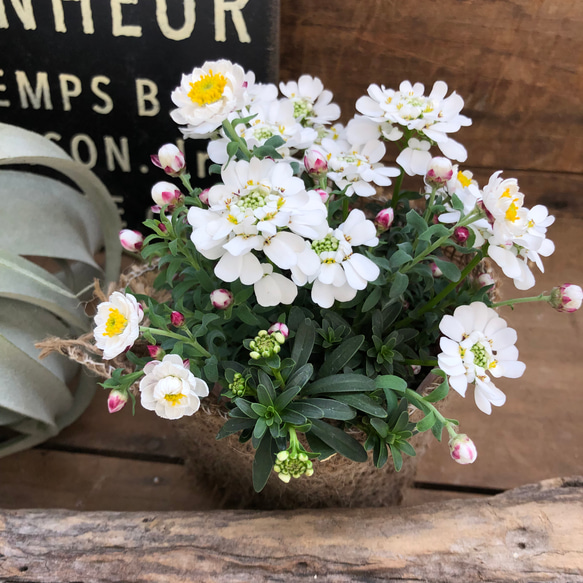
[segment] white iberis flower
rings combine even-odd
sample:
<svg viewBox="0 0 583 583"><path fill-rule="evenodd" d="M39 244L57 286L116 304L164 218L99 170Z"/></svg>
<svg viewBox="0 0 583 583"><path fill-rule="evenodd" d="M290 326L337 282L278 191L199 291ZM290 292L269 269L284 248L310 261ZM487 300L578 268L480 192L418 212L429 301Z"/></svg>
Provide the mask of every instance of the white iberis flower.
<svg viewBox="0 0 583 583"><path fill-rule="evenodd" d="M374 196L377 192L371 182L380 186L387 186L391 184L391 178L399 175L399 170L392 167L385 167L380 163L386 152L386 146L378 140L370 141L362 145L352 146L346 141L326 138L322 140L321 147L325 151L328 162L328 177L334 181L338 188L342 190L346 188L345 193L348 197L354 194L364 197Z"/></svg>
<svg viewBox="0 0 583 583"><path fill-rule="evenodd" d="M433 155L429 152L431 146L430 142L423 140L419 140L415 138L410 138L407 143L407 147L401 151L396 161L410 177L416 175L425 176Z"/></svg>
<svg viewBox="0 0 583 583"><path fill-rule="evenodd" d="M547 228L554 223L554 217L548 214L547 208L541 204L529 209L523 206L524 196L520 191L516 179L500 179L501 170L492 175L488 184L483 190L482 197L484 207L492 224L492 234L488 239L489 245L488 254L500 267L506 276L512 278L517 289L524 290L534 287L535 279L527 262L535 262L540 271L544 272L541 256L546 257L554 253L554 245L546 236Z"/></svg>
<svg viewBox="0 0 583 583"><path fill-rule="evenodd" d="M161 361L156 360L148 362L143 368L145 375L141 380L139 386L142 406L148 410L155 411L158 416L168 419L176 419L194 414L200 408L200 397L208 397L209 391L206 382L194 376L178 354L165 355Z"/></svg>
<svg viewBox="0 0 583 583"><path fill-rule="evenodd" d="M456 308L452 316L445 315L438 326L445 336L440 339L440 346L443 352L438 355L438 365L449 377L449 385L461 395L465 396L468 383L475 383L474 399L479 409L487 414L491 413L492 405L500 406L505 403L506 398L503 392L495 386L487 373L495 377L520 378L524 372L526 366L518 360L518 351L514 345L517 338L516 330L507 327L506 321L497 315L495 311L481 302L474 303Z"/></svg>
<svg viewBox="0 0 583 583"><path fill-rule="evenodd" d="M435 142L446 157L464 162L468 155L463 146L449 137L448 134L458 131L462 126L471 126L471 119L459 114L464 104L463 99L454 92L449 97L445 97L448 89L446 82L439 81L435 83L429 96L424 96L424 85L418 82L413 85L408 81L403 81L397 91L373 84L368 87L368 95L357 99L356 108L360 113L379 123L386 121L416 131L423 136Z"/></svg>
<svg viewBox="0 0 583 583"><path fill-rule="evenodd" d="M107 301L98 305L94 320L96 327L94 331L94 335L96 346L103 350L103 359L109 360L117 356L133 345L139 335L139 325L143 317L143 310L141 306L133 295L113 292Z"/></svg>
<svg viewBox="0 0 583 583"><path fill-rule="evenodd" d="M325 90L321 80L318 78L307 75L302 75L297 82L291 81L287 83L281 82L279 86L281 93L291 101L293 105L295 118L304 123L317 124L328 124L340 117L340 107L336 104L331 102L333 95L329 90Z"/></svg>
<svg viewBox="0 0 583 583"><path fill-rule="evenodd" d="M253 158L249 161L231 162L222 172L223 183L212 187L208 193L209 209L193 207L188 211L188 220L193 228L191 239L199 252L209 259L220 259L215 267L215 274L224 281L229 282L239 279L246 285L252 285L264 276L260 261L254 252L261 252L280 269L286 270L296 265L299 256L305 249L305 237L311 239L322 237L328 230L326 207L316 191L306 191L302 180L294 176L292 167L287 162Z"/></svg>
<svg viewBox="0 0 583 583"><path fill-rule="evenodd" d="M378 266L365 256L353 251L353 247L361 245L376 246L379 241L376 235L376 228L373 222L367 219L362 211L354 208L349 215L346 221L332 232L332 228L326 236L313 242L311 248L319 258L319 269L312 275L306 278L313 283L311 295L313 301L322 308L330 308L336 300L343 302L352 300L356 295L357 291L365 289L370 281L374 281L381 274ZM299 284L306 277L302 270L302 256L296 267L292 271L294 281L299 278ZM308 255L305 263L311 266L311 261Z"/></svg>
<svg viewBox="0 0 583 583"><path fill-rule="evenodd" d="M206 61L202 67L194 69L191 74L183 75L181 83L171 94L172 101L178 107L170 113L172 118L177 124L186 126L180 128L184 136L198 139L207 137L222 124L232 112L239 110L247 104L247 91L254 79L254 74L246 74L242 67L227 60Z"/></svg>

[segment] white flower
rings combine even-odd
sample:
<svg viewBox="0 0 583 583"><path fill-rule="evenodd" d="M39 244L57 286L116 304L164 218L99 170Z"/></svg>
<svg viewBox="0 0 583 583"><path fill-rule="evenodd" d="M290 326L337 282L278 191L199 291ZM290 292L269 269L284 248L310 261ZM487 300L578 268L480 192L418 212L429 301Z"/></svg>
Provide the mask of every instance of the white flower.
<svg viewBox="0 0 583 583"><path fill-rule="evenodd" d="M269 264L262 264L264 276L254 284L254 290L258 304L264 307L275 306L281 304L289 305L294 301L298 293L296 285L286 277L278 273L273 273L273 266Z"/></svg>
<svg viewBox="0 0 583 583"><path fill-rule="evenodd" d="M551 298L550 303L557 311L571 313L580 309L583 302L583 291L580 286L568 283L567 283L555 288L551 291Z"/></svg>
<svg viewBox="0 0 583 583"><path fill-rule="evenodd" d="M524 373L525 365L518 360L518 351L514 345L517 337L515 330L507 327L507 323L493 310L481 302L474 302L469 305L457 307L452 316L445 315L438 326L445 336L440 339L440 346L443 352L438 355L438 365L449 377L450 386L464 397L469 383L475 383L474 397L478 408L486 414L491 414L491 405L500 406L504 404L506 397L494 384L486 373L488 372L495 377L519 378Z"/></svg>
<svg viewBox="0 0 583 583"><path fill-rule="evenodd" d="M152 186L151 193L152 199L157 205L161 207L167 204L172 205L177 204L182 198L182 194L179 188L167 181L160 181Z"/></svg>
<svg viewBox="0 0 583 583"><path fill-rule="evenodd" d="M135 253L140 251L143 245L144 240L144 236L139 231L127 229L122 229L119 233L119 238L121 246L126 250Z"/></svg>
<svg viewBox="0 0 583 583"><path fill-rule="evenodd" d="M453 176L453 167L451 162L449 159L442 157L433 157L429 163L425 177L425 183L431 187L441 187L449 182Z"/></svg>
<svg viewBox="0 0 583 583"><path fill-rule="evenodd" d="M373 140L377 140L382 137L389 141L397 141L403 136L403 132L396 126L387 121L377 122L365 116L356 115L348 124L346 128L346 137L351 144L356 145L361 145Z"/></svg>
<svg viewBox="0 0 583 583"><path fill-rule="evenodd" d="M411 138L408 142L408 146L397 157L396 161L405 171L410 176L420 175L424 176L431 161L432 157L429 151L431 146L429 142L424 140L421 141L415 138Z"/></svg>
<svg viewBox="0 0 583 583"><path fill-rule="evenodd" d="M102 302L97 308L97 312L94 318L95 326L94 335L96 346L103 350L103 359L109 360L117 356L133 345L139 335L139 325L143 317L143 311L141 306L133 295L114 292L106 302Z"/></svg>
<svg viewBox="0 0 583 583"><path fill-rule="evenodd" d="M158 167L163 169L169 176L178 176L184 173L186 169L184 155L180 149L173 144L164 144L159 150L157 155L152 155L151 158L152 163Z"/></svg>
<svg viewBox="0 0 583 583"><path fill-rule="evenodd" d="M185 365L181 357L175 354L165 355L162 361L150 361L144 367L145 376L141 380L139 386L142 405L145 409L155 411L158 416L168 419L176 419L194 414L200 408L200 397L207 397L210 392L205 381L195 377Z"/></svg>
<svg viewBox="0 0 583 583"><path fill-rule="evenodd" d="M302 75L297 82L293 81L286 83L281 82L279 87L282 94L286 96L293 103L294 109L294 117L301 121L306 121L312 124L326 124L332 122L340 117L340 109L338 105L331 102L333 95L330 91L324 89L324 87L320 79L306 75Z"/></svg>
<svg viewBox="0 0 583 583"><path fill-rule="evenodd" d="M206 138L223 123L231 112L239 110L246 105L246 94L248 86L253 82L253 76L247 75L241 67L226 60L206 61L202 67L194 69L191 74L183 75L181 83L170 95L177 108L171 112L172 119L178 124L186 126L180 128L185 137L198 138Z"/></svg>
<svg viewBox="0 0 583 583"><path fill-rule="evenodd" d="M450 450L450 454L453 460L460 464L465 465L473 463L477 457L477 450L472 440L465 434L459 434L450 439L448 444Z"/></svg>

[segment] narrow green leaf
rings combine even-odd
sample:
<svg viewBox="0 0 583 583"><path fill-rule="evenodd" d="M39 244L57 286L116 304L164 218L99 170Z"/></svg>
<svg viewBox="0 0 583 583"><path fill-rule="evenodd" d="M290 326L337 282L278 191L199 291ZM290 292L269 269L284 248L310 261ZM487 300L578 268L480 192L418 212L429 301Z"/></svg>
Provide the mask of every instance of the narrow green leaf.
<svg viewBox="0 0 583 583"><path fill-rule="evenodd" d="M409 442L405 441L401 441L399 444L399 448L401 452L412 457L416 457L416 452L412 445Z"/></svg>
<svg viewBox="0 0 583 583"><path fill-rule="evenodd" d="M319 419L325 417L324 411L320 408L310 403L303 401L293 402L290 406L289 404L288 410L292 410L310 419L314 418Z"/></svg>
<svg viewBox="0 0 583 583"><path fill-rule="evenodd" d="M305 318L299 327L295 337L291 355L291 359L296 362L295 370L299 370L304 365L308 362L310 356L311 356L316 334L315 329L311 321Z"/></svg>
<svg viewBox="0 0 583 583"><path fill-rule="evenodd" d="M336 420L348 420L353 419L356 415L356 411L351 407L334 399L318 398L309 398L301 402L312 405L323 411L323 417Z"/></svg>
<svg viewBox="0 0 583 583"><path fill-rule="evenodd" d="M247 418L243 419L233 418L226 421L219 431L216 437L217 441L229 435L237 433L242 430L254 427L256 422L252 419Z"/></svg>
<svg viewBox="0 0 583 583"><path fill-rule="evenodd" d="M424 398L425 401L432 403L436 402L445 398L449 391L449 384L447 378L440 384L440 385Z"/></svg>
<svg viewBox="0 0 583 583"><path fill-rule="evenodd" d="M295 370L286 381L286 385L289 387L296 386L302 389L310 379L313 373L313 364L308 363L300 367Z"/></svg>
<svg viewBox="0 0 583 583"><path fill-rule="evenodd" d="M375 286L367 297L362 305L361 312L364 313L376 306L380 299L382 294L382 288L379 286Z"/></svg>
<svg viewBox="0 0 583 583"><path fill-rule="evenodd" d="M390 389L400 394L404 394L407 388L407 384L405 380L401 378L394 375L379 375L374 379L375 388L385 389L386 388Z"/></svg>
<svg viewBox="0 0 583 583"><path fill-rule="evenodd" d="M402 469L403 461L401 453L394 445L390 444L389 445L389 446L393 459L394 466L396 471L398 472Z"/></svg>
<svg viewBox="0 0 583 583"><path fill-rule="evenodd" d="M382 418L387 416L387 412L368 396L358 393L349 393L345 394L339 394L335 397L338 401L346 404L354 408L376 417Z"/></svg>
<svg viewBox="0 0 583 583"><path fill-rule="evenodd" d="M389 264L391 268L391 271L394 271L404 264L407 263L413 259L409 254L399 248L398 250L393 253L389 259Z"/></svg>
<svg viewBox="0 0 583 583"><path fill-rule="evenodd" d="M370 420L372 427L378 432L381 437L386 438L389 431L389 427L387 423L381 419L372 417Z"/></svg>
<svg viewBox="0 0 583 583"><path fill-rule="evenodd" d="M272 450L275 443L270 433L265 433L259 444L253 462L253 486L255 491L260 492L265 486L272 470L274 462L275 456L274 452Z"/></svg>
<svg viewBox="0 0 583 583"><path fill-rule="evenodd" d="M302 393L306 396L329 393L356 392L367 392L375 390L375 380L369 378L363 375L355 374L337 374L317 380L306 387Z"/></svg>
<svg viewBox="0 0 583 583"><path fill-rule="evenodd" d="M452 262L443 260L436 257L435 256L434 261L437 266L442 272L444 277L449 280L455 282L459 281L461 277L461 272L457 266Z"/></svg>
<svg viewBox="0 0 583 583"><path fill-rule="evenodd" d="M284 410L300 391L302 389L298 386L292 386L287 389L276 398L274 402L274 406L277 411L281 411Z"/></svg>
<svg viewBox="0 0 583 583"><path fill-rule="evenodd" d="M428 430L432 428L436 421L436 417L432 411L417 423L416 427L419 432L423 432Z"/></svg>
<svg viewBox="0 0 583 583"><path fill-rule="evenodd" d="M390 289L389 294L390 299L393 299L399 296L407 290L409 282L408 276L402 273L398 272L395 274L393 282Z"/></svg>
<svg viewBox="0 0 583 583"><path fill-rule="evenodd" d="M318 458L321 461L325 460L336 454L336 451L330 447L317 437L311 432L305 434L310 448L312 452L320 454Z"/></svg>
<svg viewBox="0 0 583 583"><path fill-rule="evenodd" d="M356 462L366 462L368 455L360 443L340 429L332 426L320 420L312 420L312 427L311 431L318 438L341 455Z"/></svg>
<svg viewBox="0 0 583 583"><path fill-rule="evenodd" d="M307 422L307 417L289 407L281 415L283 422L298 426L303 425Z"/></svg>
<svg viewBox="0 0 583 583"><path fill-rule="evenodd" d="M364 342L364 335L358 335L345 340L335 349L329 354L324 363L317 373L320 378L329 376L341 370L358 351Z"/></svg>
<svg viewBox="0 0 583 583"><path fill-rule="evenodd" d="M257 419L259 417L251 407L251 403L241 398L236 398L235 403L239 409L249 417L253 419Z"/></svg>
<svg viewBox="0 0 583 583"><path fill-rule="evenodd" d="M261 439L267 430L267 424L264 418L260 417L257 421L255 425L253 433L253 437L258 440Z"/></svg>
<svg viewBox="0 0 583 583"><path fill-rule="evenodd" d="M388 460L388 448L385 442L379 441L378 450L375 447L375 457L374 462L376 467L380 469L385 465Z"/></svg>

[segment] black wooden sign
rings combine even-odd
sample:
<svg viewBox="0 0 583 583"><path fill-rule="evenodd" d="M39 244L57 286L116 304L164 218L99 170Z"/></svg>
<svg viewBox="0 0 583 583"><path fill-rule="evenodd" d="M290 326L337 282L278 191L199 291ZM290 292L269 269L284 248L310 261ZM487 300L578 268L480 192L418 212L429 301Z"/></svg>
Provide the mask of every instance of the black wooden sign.
<svg viewBox="0 0 583 583"><path fill-rule="evenodd" d="M179 84L183 73L189 73L205 61L226 58L254 72L259 82L277 81L279 0L0 0L0 120L38 132L55 141L73 157L93 169L105 183L122 207L123 218L131 227L138 227L151 203L150 188L156 181L165 179L165 175L150 164L150 157L164 143L177 142L180 147L180 131L168 114L174 107L169 94ZM204 175L206 143L186 140L187 161L195 182Z"/></svg>

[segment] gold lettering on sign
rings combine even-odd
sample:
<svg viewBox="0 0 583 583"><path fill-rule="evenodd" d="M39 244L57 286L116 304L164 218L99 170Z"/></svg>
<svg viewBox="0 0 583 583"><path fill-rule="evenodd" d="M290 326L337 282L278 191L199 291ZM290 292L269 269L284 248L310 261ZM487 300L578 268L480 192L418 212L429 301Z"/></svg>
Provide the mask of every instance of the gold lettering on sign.
<svg viewBox="0 0 583 583"><path fill-rule="evenodd" d="M226 30L226 12L230 11L235 28L240 42L245 43L251 43L251 38L248 33L243 15L241 11L247 4L249 0L214 0L215 30L215 41L224 43L227 39Z"/></svg>
<svg viewBox="0 0 583 583"><path fill-rule="evenodd" d="M138 107L138 115L142 117L155 117L160 111L160 103L156 97L158 90L156 83L148 79L138 79L135 80L136 86L136 92Z"/></svg>
<svg viewBox="0 0 583 583"><path fill-rule="evenodd" d="M92 139L86 134L77 134L71 139L70 148L70 154L74 160L86 166L90 169L96 165L98 155L96 146ZM80 144L84 144L88 155L86 160L80 155Z"/></svg>
<svg viewBox="0 0 583 583"><path fill-rule="evenodd" d="M179 41L189 38L194 30L196 18L195 9L195 0L183 0L184 16L184 24L181 28L177 29L172 28L169 23L167 11L167 0L156 0L156 16L159 28L164 36L170 40Z"/></svg>
<svg viewBox="0 0 583 583"><path fill-rule="evenodd" d="M59 81L64 111L70 111L72 108L70 98L79 96L82 91L82 85L81 81L77 76L70 74L59 74Z"/></svg>
<svg viewBox="0 0 583 583"><path fill-rule="evenodd" d="M103 105L93 104L92 108L96 113L104 115L110 113L113 109L113 101L109 95L100 89L99 84L108 85L111 80L107 77L102 75L98 75L93 77L91 83L91 90L97 97L103 101Z"/></svg>
<svg viewBox="0 0 583 583"><path fill-rule="evenodd" d="M205 178L207 174L206 169L206 161L210 158L206 152L197 151L196 157L197 175L198 178Z"/></svg>
<svg viewBox="0 0 583 583"><path fill-rule="evenodd" d="M64 0L68 1L80 2L82 19L82 26L84 34L94 34L94 26L91 5L91 0ZM53 11L55 23L55 31L64 33L67 32L64 15L63 4L63 0L52 0Z"/></svg>
<svg viewBox="0 0 583 583"><path fill-rule="evenodd" d="M122 6L124 4L138 5L138 0L111 0L112 24L112 32L113 36L142 37L142 27L138 25L123 25Z"/></svg>
<svg viewBox="0 0 583 583"><path fill-rule="evenodd" d="M36 23L32 6L31 0L11 0L12 7L23 24L25 30L36 30ZM9 28L8 20L7 20L4 0L0 0L0 28Z"/></svg>
<svg viewBox="0 0 583 583"><path fill-rule="evenodd" d="M10 107L10 101L8 100L0 100L0 107ZM6 85L2 84L0 84L0 92L2 92L6 91ZM4 73L4 72L1 68L0 71L0 77L3 77Z"/></svg>
<svg viewBox="0 0 583 583"><path fill-rule="evenodd" d="M113 136L104 136L104 143L106 158L106 166L109 171L115 171L115 161L119 164L120 169L124 172L131 172L129 146L127 137L120 138L121 150L120 149L115 142Z"/></svg>
<svg viewBox="0 0 583 583"><path fill-rule="evenodd" d="M30 103L34 109L41 109L41 102L44 102L44 108L48 110L53 110L48 80L48 76L46 72L37 72L36 77L36 86L34 91L27 76L24 71L15 71L15 75L19 93L21 108L28 109Z"/></svg>

